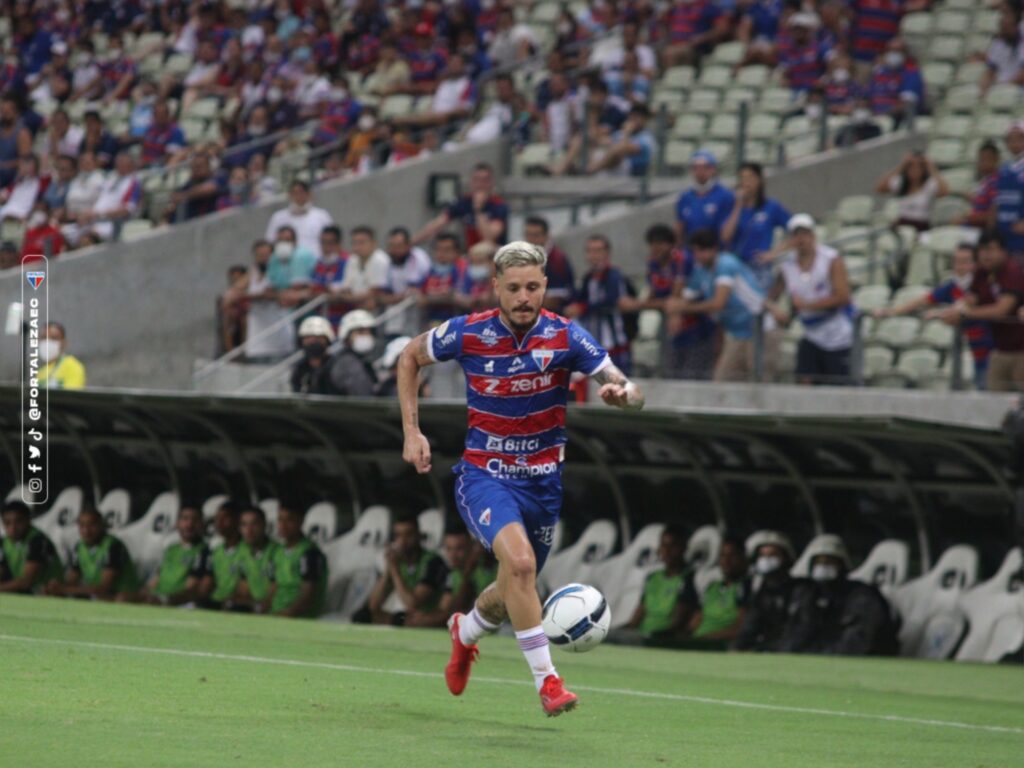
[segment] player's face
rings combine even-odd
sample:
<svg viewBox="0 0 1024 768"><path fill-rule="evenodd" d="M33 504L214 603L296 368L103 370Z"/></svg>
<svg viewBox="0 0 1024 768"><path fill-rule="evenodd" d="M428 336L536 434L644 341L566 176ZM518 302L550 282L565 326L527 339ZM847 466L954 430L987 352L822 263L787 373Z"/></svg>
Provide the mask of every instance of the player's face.
<svg viewBox="0 0 1024 768"><path fill-rule="evenodd" d="M697 183L703 185L710 181L715 176L715 167L706 162L696 162L690 166L692 174Z"/></svg>
<svg viewBox="0 0 1024 768"><path fill-rule="evenodd" d="M444 544L445 552L449 565L453 569L458 569L463 567L469 555L470 545L468 537L464 535L450 535L445 537Z"/></svg>
<svg viewBox="0 0 1024 768"><path fill-rule="evenodd" d="M238 532L238 520L228 510L221 508L217 513L214 520L214 527L218 535L226 539L235 537Z"/></svg>
<svg viewBox="0 0 1024 768"><path fill-rule="evenodd" d="M103 536L103 526L101 518L98 515L89 513L90 514L80 514L78 521L79 534L82 541L88 546L92 546L99 543Z"/></svg>
<svg viewBox="0 0 1024 768"><path fill-rule="evenodd" d="M27 534L30 527L30 521L28 517L18 512L5 512L2 517L3 526L6 536L16 541L21 541Z"/></svg>
<svg viewBox="0 0 1024 768"><path fill-rule="evenodd" d="M674 566L682 563L684 552L682 542L678 541L675 536L668 534L663 534L659 543L658 556L663 563L668 566Z"/></svg>
<svg viewBox="0 0 1024 768"><path fill-rule="evenodd" d="M177 526L178 533L182 540L188 542L194 542L201 538L203 530L203 520L201 512L198 509L187 507L180 510Z"/></svg>
<svg viewBox="0 0 1024 768"><path fill-rule="evenodd" d="M543 303L547 280L540 266L533 265L507 268L501 275L494 278L494 286L502 316L508 325L515 330L528 330L536 321Z"/></svg>
<svg viewBox="0 0 1024 768"><path fill-rule="evenodd" d="M416 553L420 544L419 530L415 525L404 523L398 523L393 528L393 547L403 556L409 556Z"/></svg>
<svg viewBox="0 0 1024 768"><path fill-rule="evenodd" d="M285 541L293 541L301 537L301 517L292 511L282 508L279 512L277 524L279 538Z"/></svg>
<svg viewBox="0 0 1024 768"><path fill-rule="evenodd" d="M242 537L245 542L251 546L256 546L262 543L265 537L266 529L266 522L259 515L251 513L242 514L240 528Z"/></svg>
<svg viewBox="0 0 1024 768"><path fill-rule="evenodd" d="M746 560L743 551L735 546L732 542L727 542L722 545L719 556L719 566L725 576L730 580L739 578L743 575L747 567Z"/></svg>

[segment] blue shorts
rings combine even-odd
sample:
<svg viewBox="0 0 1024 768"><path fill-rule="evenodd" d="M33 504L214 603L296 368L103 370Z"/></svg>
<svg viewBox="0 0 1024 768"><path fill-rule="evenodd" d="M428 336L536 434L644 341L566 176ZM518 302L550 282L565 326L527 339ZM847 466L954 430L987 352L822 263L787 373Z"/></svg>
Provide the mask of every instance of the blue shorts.
<svg viewBox="0 0 1024 768"><path fill-rule="evenodd" d="M560 473L536 479L504 478L494 476L484 470L461 462L456 467L455 498L458 511L472 536L489 550L493 550L493 541L502 528L511 523L518 523L523 526L534 551L538 574L545 563L553 541L554 529L559 517L562 503L562 486Z"/></svg>

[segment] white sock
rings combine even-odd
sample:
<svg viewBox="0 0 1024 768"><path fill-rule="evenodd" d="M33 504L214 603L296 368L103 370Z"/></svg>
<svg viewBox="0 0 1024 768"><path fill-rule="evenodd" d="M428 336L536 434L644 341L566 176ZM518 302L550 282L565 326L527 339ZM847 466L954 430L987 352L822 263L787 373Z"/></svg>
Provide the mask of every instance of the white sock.
<svg viewBox="0 0 1024 768"><path fill-rule="evenodd" d="M483 618L474 605L470 613L465 615L459 623L459 633L460 641L465 645L471 645L475 644L486 634L495 632L499 627Z"/></svg>
<svg viewBox="0 0 1024 768"><path fill-rule="evenodd" d="M541 625L532 628L515 633L519 645L530 667L534 677L536 688L540 690L546 677L557 673L551 659L548 639L544 633Z"/></svg>

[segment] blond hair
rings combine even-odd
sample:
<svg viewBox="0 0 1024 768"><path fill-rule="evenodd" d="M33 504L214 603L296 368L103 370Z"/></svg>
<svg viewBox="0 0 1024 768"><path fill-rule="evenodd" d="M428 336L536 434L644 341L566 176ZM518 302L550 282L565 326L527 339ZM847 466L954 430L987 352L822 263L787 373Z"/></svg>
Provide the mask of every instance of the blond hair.
<svg viewBox="0 0 1024 768"><path fill-rule="evenodd" d="M494 256L496 274L500 276L507 268L527 266L538 266L543 270L546 265L547 258L545 250L541 247L524 241L513 241L501 247Z"/></svg>

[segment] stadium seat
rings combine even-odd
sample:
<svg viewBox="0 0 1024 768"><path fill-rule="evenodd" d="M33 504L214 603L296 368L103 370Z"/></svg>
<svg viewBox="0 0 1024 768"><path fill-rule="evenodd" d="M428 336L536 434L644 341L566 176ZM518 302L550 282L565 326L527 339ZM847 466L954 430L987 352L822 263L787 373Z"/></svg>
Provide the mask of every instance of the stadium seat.
<svg viewBox="0 0 1024 768"><path fill-rule="evenodd" d="M690 93L686 103L686 109L693 113L698 113L706 115L713 115L719 112L721 101L721 94L715 90L701 89L703 90L695 90Z"/></svg>
<svg viewBox="0 0 1024 768"><path fill-rule="evenodd" d="M324 545L323 550L328 568L328 582L324 612L325 618L349 621L354 613L364 606L380 572L379 560L390 538L391 512L387 507L376 505L365 509L351 530Z"/></svg>
<svg viewBox="0 0 1024 768"><path fill-rule="evenodd" d="M853 195L842 198L837 206L836 213L839 223L844 226L863 224L864 225L870 224L875 204L874 198L869 195Z"/></svg>
<svg viewBox="0 0 1024 768"><path fill-rule="evenodd" d="M1001 114L994 112L989 112L980 115L975 125L975 133L981 137L995 141L1001 142L1013 122L1013 116L1006 114Z"/></svg>
<svg viewBox="0 0 1024 768"><path fill-rule="evenodd" d="M408 115L412 113L414 102L411 96L403 94L396 94L387 97L383 102L380 108L380 117L385 120Z"/></svg>
<svg viewBox="0 0 1024 768"><path fill-rule="evenodd" d="M888 306L889 302L890 290L885 286L872 285L862 287L855 292L853 296L853 302L856 307L865 311L882 308Z"/></svg>
<svg viewBox="0 0 1024 768"><path fill-rule="evenodd" d="M692 87L696 79L696 71L694 67L688 66L675 66L666 70L664 74L658 83L660 87L681 91L687 91Z"/></svg>
<svg viewBox="0 0 1024 768"><path fill-rule="evenodd" d="M927 93L934 95L943 93L952 85L954 76L955 68L951 63L945 62L932 62L922 66L922 75L926 85Z"/></svg>
<svg viewBox="0 0 1024 768"><path fill-rule="evenodd" d="M553 158L551 145L547 143L539 142L528 144L525 146L516 158L516 162L519 167L520 173L528 174L530 171L544 167L551 163Z"/></svg>
<svg viewBox="0 0 1024 768"><path fill-rule="evenodd" d="M952 327L940 320L933 320L925 323L921 330L920 339L920 343L928 346L936 350L945 351L949 350L952 346L954 338L954 331Z"/></svg>
<svg viewBox="0 0 1024 768"><path fill-rule="evenodd" d="M116 534L128 549L141 579L146 580L158 567L166 545L168 535L173 535L179 507L179 498L175 492L163 492L156 497L143 517L119 530Z"/></svg>
<svg viewBox="0 0 1024 768"><path fill-rule="evenodd" d="M266 529L269 536L275 538L277 537L277 522L279 507L279 501L275 498L267 498L260 501L258 505L264 513L266 520Z"/></svg>
<svg viewBox="0 0 1024 768"><path fill-rule="evenodd" d="M531 10L529 17L531 23L552 25L558 20L561 10L559 3L555 2L538 2Z"/></svg>
<svg viewBox="0 0 1024 768"><path fill-rule="evenodd" d="M975 119L972 115L950 114L935 120L931 132L933 136L940 138L948 138L961 139L966 136L969 136Z"/></svg>
<svg viewBox="0 0 1024 768"><path fill-rule="evenodd" d="M683 139L698 142L702 141L705 137L708 123L706 116L699 114L687 114L677 117L670 133L672 139Z"/></svg>
<svg viewBox="0 0 1024 768"><path fill-rule="evenodd" d="M865 560L849 574L849 578L877 586L888 598L891 591L905 582L908 575L909 565L909 547L904 541L889 539L880 542L874 546Z"/></svg>
<svg viewBox="0 0 1024 768"><path fill-rule="evenodd" d="M972 210L971 202L954 196L946 196L936 199L931 216L931 224L936 227L950 225L960 220Z"/></svg>
<svg viewBox="0 0 1024 768"><path fill-rule="evenodd" d="M96 507L103 516L108 527L114 531L129 524L131 517L131 501L129 492L122 488L114 488L107 492Z"/></svg>
<svg viewBox="0 0 1024 768"><path fill-rule="evenodd" d="M942 226L933 228L922 235L919 242L933 252L951 255L962 242L970 242L977 239L978 235L977 230L956 226Z"/></svg>
<svg viewBox="0 0 1024 768"><path fill-rule="evenodd" d="M418 515L418 523L421 534L421 543L424 549L435 552L440 552L444 534L444 515L439 509L426 509Z"/></svg>
<svg viewBox="0 0 1024 768"><path fill-rule="evenodd" d="M957 85L948 91L945 97L944 104L946 109L958 113L974 114L982 101L980 91L975 83Z"/></svg>
<svg viewBox="0 0 1024 768"><path fill-rule="evenodd" d="M734 87L725 90L723 94L722 107L723 112L735 113L738 115L741 103L746 103L751 112L757 100L757 94L756 89L744 87Z"/></svg>
<svg viewBox="0 0 1024 768"><path fill-rule="evenodd" d="M864 348L863 369L863 374L866 380L876 380L882 376L889 375L893 369L894 354L892 350L886 347L874 346L868 346Z"/></svg>
<svg viewBox="0 0 1024 768"><path fill-rule="evenodd" d="M998 32L1000 12L996 9L989 10L974 10L972 14L972 29L974 32L981 33L988 35L994 35Z"/></svg>
<svg viewBox="0 0 1024 768"><path fill-rule="evenodd" d="M622 553L611 557L595 565L592 571L593 582L604 594L611 612L611 627L621 627L628 623L641 599L648 574L660 565L657 553L664 525L659 523L645 526Z"/></svg>
<svg viewBox="0 0 1024 768"><path fill-rule="evenodd" d="M140 238L153 232L153 225L151 221L147 219L132 219L126 221L121 225L120 232L120 238L122 241L129 242Z"/></svg>
<svg viewBox="0 0 1024 768"><path fill-rule="evenodd" d="M741 68L737 74L735 81L736 85L757 90L764 88L769 83L771 76L771 68L761 65L752 65Z"/></svg>
<svg viewBox="0 0 1024 768"><path fill-rule="evenodd" d="M691 157L697 146L695 142L674 140L668 142L665 147L664 158L664 165L666 169L682 172L688 167Z"/></svg>
<svg viewBox="0 0 1024 768"><path fill-rule="evenodd" d="M933 349L921 348L903 350L900 356L896 368L897 372L907 377L908 380L916 385L920 382L935 377L939 372L940 368L941 356L939 352Z"/></svg>
<svg viewBox="0 0 1024 768"><path fill-rule="evenodd" d="M718 565L719 554L721 546L721 533L716 526L706 525L698 528L690 537L687 543L685 558L687 566L693 570L694 584L698 594L702 595L712 581L721 577L721 571Z"/></svg>
<svg viewBox="0 0 1024 768"><path fill-rule="evenodd" d="M713 140L732 141L736 139L738 134L739 122L738 116L733 115L721 114L712 118L711 122L708 128L708 137Z"/></svg>
<svg viewBox="0 0 1024 768"><path fill-rule="evenodd" d="M617 525L608 520L598 520L590 523L575 543L555 555L550 556L539 577L539 590L543 596L566 583L577 582L588 583L594 564L608 557L614 548L618 537Z"/></svg>
<svg viewBox="0 0 1024 768"><path fill-rule="evenodd" d="M303 521L302 530L306 537L321 547L336 537L338 533L337 510L336 506L330 502L322 501L313 504L307 511Z"/></svg>
<svg viewBox="0 0 1024 768"><path fill-rule="evenodd" d="M743 60L745 53L745 45L741 41L718 43L713 50L710 57L711 63L715 65L722 65L726 67L733 67L739 65Z"/></svg>
<svg viewBox="0 0 1024 768"><path fill-rule="evenodd" d="M697 84L700 88L722 90L728 88L733 82L732 70L728 67L716 66L711 65L703 68L698 77Z"/></svg>
<svg viewBox="0 0 1024 768"><path fill-rule="evenodd" d="M967 634L957 652L955 658L960 661L998 662L1005 656L1019 650L1024 643L1024 555L1018 546L1009 552L998 571L992 578L963 594L958 605L967 622Z"/></svg>
<svg viewBox="0 0 1024 768"><path fill-rule="evenodd" d="M915 12L904 15L900 23L900 35L911 41L918 40L926 40L931 36L934 30L934 19L933 14L926 12Z"/></svg>
<svg viewBox="0 0 1024 768"><path fill-rule="evenodd" d="M77 520L82 507L84 497L83 490L77 486L70 486L62 490L56 497L47 512L33 519L33 525L49 537L58 548L63 559L68 553L67 546L65 542L65 531L72 531L77 538Z"/></svg>
<svg viewBox="0 0 1024 768"><path fill-rule="evenodd" d="M987 92L984 99L985 106L992 111L1010 113L1019 113L1022 105L1022 99L1019 86L1011 83L993 85Z"/></svg>
<svg viewBox="0 0 1024 768"><path fill-rule="evenodd" d="M952 81L957 86L976 86L983 74L987 70L987 65L982 61L965 61L960 63L956 66Z"/></svg>
<svg viewBox="0 0 1024 768"><path fill-rule="evenodd" d="M961 11L940 9L934 12L935 19L934 28L934 32L938 34L960 36L972 26L971 15Z"/></svg>
<svg viewBox="0 0 1024 768"><path fill-rule="evenodd" d="M951 138L932 139L928 144L926 152L929 158L941 169L960 165L968 159L964 140Z"/></svg>
<svg viewBox="0 0 1024 768"><path fill-rule="evenodd" d="M929 572L897 588L893 593L893 603L902 620L899 636L902 654L906 656L933 657L940 655L948 642L948 626L934 626L928 631L929 620L955 608L962 592L977 583L978 555L976 550L968 545L957 545L947 549Z"/></svg>
<svg viewBox="0 0 1024 768"><path fill-rule="evenodd" d="M874 341L896 349L905 349L913 344L917 337L920 330L920 319L913 317L892 317L883 319L878 325L873 336Z"/></svg>
<svg viewBox="0 0 1024 768"><path fill-rule="evenodd" d="M761 95L759 106L761 112L770 114L781 115L786 113L794 109L794 101L792 91L786 88L766 88Z"/></svg>
<svg viewBox="0 0 1024 768"><path fill-rule="evenodd" d="M927 52L927 56L930 61L944 61L956 63L964 58L964 49L965 45L963 37L951 35L940 35L932 38L928 45Z"/></svg>

